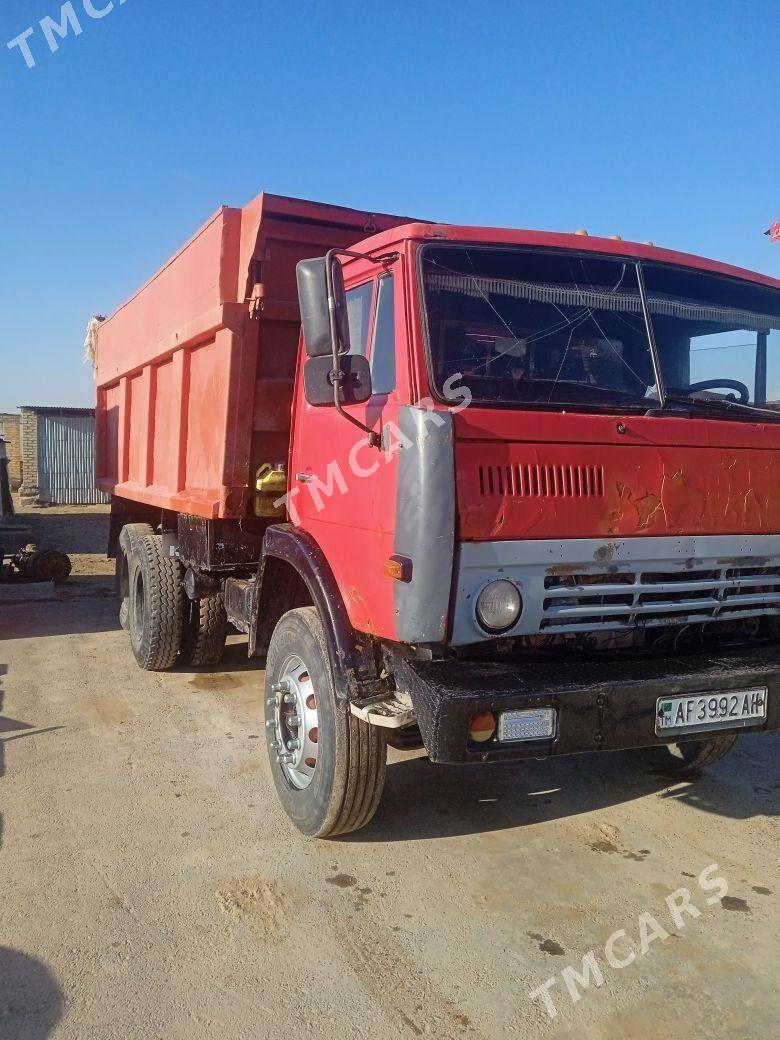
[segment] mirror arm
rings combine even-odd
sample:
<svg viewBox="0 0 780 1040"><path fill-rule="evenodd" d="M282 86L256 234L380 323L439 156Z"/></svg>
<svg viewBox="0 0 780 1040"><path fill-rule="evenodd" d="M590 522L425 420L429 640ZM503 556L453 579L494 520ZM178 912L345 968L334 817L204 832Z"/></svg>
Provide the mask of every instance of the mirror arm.
<svg viewBox="0 0 780 1040"><path fill-rule="evenodd" d="M362 431L368 434L368 444L372 447L381 447L381 438L380 434L365 425L345 410L339 398L340 389L343 377L339 368L334 368L331 372L330 376L334 389L334 404L337 412L345 419L357 427Z"/></svg>
<svg viewBox="0 0 780 1040"><path fill-rule="evenodd" d="M387 265L399 257L398 253L385 254L376 258L352 251L335 248L326 253L326 278L329 314L333 352L333 369L331 373L331 380L334 390L334 403L336 410L342 417L367 434L369 447L381 448L381 435L361 422L345 410L340 398L342 375L339 363L340 352L332 274L332 265L336 256L349 256L368 260L373 263Z"/></svg>
<svg viewBox="0 0 780 1040"><path fill-rule="evenodd" d="M375 264L382 265L387 265L396 261L400 257L400 253L396 252L391 252L374 257L368 254L337 248L333 248L326 253L326 271L329 273L331 263L333 258L337 256L346 256L359 259L363 259Z"/></svg>

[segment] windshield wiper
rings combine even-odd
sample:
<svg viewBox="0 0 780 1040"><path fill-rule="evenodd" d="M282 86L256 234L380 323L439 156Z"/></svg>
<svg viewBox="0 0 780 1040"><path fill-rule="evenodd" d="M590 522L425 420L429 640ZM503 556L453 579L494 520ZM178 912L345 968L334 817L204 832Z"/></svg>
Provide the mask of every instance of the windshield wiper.
<svg viewBox="0 0 780 1040"><path fill-rule="evenodd" d="M748 405L723 398L706 398L690 396L667 390L665 394L665 402L683 405L689 407L697 406L705 408L706 410L719 409L730 411L735 411L745 414L762 416L772 421L780 421L780 412L776 412L770 409L766 409L753 405Z"/></svg>

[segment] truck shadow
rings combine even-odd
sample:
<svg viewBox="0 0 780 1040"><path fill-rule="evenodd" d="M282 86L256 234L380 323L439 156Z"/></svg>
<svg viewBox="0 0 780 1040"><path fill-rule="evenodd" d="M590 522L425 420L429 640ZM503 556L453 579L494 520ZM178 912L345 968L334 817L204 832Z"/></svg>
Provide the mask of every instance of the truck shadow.
<svg viewBox="0 0 780 1040"><path fill-rule="evenodd" d="M231 680L231 673L256 672L258 676L258 697L263 694L265 658L249 658L247 652L247 641L245 635L231 632L228 637L223 659L218 666L210 666L196 667L182 663L177 664L173 670L172 674L191 677L192 686L205 690L221 688L226 689L235 684Z"/></svg>
<svg viewBox="0 0 780 1040"><path fill-rule="evenodd" d="M771 734L745 738L743 749L750 740L750 751L735 751L731 757L699 774L685 779L654 772L632 752L606 752L545 761L469 766L434 766L425 758L389 763L386 790L376 819L364 829L342 840L360 842L380 842L452 837L533 825L577 816L648 797L680 801L694 809L735 819L780 815L780 771L777 766L776 743ZM751 768L746 772L746 758Z"/></svg>
<svg viewBox="0 0 780 1040"><path fill-rule="evenodd" d="M86 508L80 512L76 506L67 510L60 507L17 510L17 519L29 526L29 533L26 540L37 544L42 547L70 554L105 554L108 541L109 517L107 508L98 507Z"/></svg>
<svg viewBox="0 0 780 1040"><path fill-rule="evenodd" d="M93 583L88 577L79 577L72 590L67 585L58 591L56 600L40 601L4 602L0 611L0 641L116 631L119 627L117 612L111 587L103 585L100 578L96 576Z"/></svg>
<svg viewBox="0 0 780 1040"><path fill-rule="evenodd" d="M64 1013L64 999L60 987L49 969L39 960L17 950L0 945L0 1015L2 1019L1 1036L23 1040L44 1040L53 1033Z"/></svg>

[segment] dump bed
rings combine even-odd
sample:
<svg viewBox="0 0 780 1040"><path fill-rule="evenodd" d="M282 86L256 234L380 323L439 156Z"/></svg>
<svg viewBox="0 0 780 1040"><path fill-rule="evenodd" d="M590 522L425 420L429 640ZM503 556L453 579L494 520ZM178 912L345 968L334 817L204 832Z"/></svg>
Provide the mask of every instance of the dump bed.
<svg viewBox="0 0 780 1040"><path fill-rule="evenodd" d="M243 209L222 207L153 278L101 325L97 337L97 485L101 490L165 509L212 518L246 516L255 472L262 463L286 460L289 440L291 401L300 326L295 270L298 260L322 255L332 247L347 247L378 231L410 222L409 218L375 214L263 193Z"/></svg>

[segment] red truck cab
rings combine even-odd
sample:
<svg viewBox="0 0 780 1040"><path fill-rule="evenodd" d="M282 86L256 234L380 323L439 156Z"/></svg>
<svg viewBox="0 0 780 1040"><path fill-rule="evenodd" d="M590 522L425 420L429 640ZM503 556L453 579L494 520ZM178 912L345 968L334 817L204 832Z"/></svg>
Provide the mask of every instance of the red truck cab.
<svg viewBox="0 0 780 1040"><path fill-rule="evenodd" d="M344 227L317 252L308 237L282 257L266 247L264 262L297 288L287 303L285 349L303 319L295 366L274 358L251 323L281 312L279 301L251 289L239 258L239 296L220 319L228 373L223 387L216 354L197 385L204 409L224 408L214 447L198 420L191 379L181 378L179 414L165 419L178 441L195 436L196 457L179 465L176 496L155 486L154 461L175 470L150 420L136 436L146 467L144 488L116 479L133 454L132 411L122 379L161 384L154 366L177 365L186 373L206 334L193 323L130 363L97 380L109 443L108 402L117 401L117 462L108 483L115 496L112 551L118 556L119 594L138 660L148 668L212 660L192 647L222 648L227 619L248 636L250 655L267 655L266 718L272 772L282 804L304 833L326 835L357 828L371 819L381 796L386 746L423 746L433 762L480 762L635 747L672 769L703 765L725 754L742 732L780 726L777 630L780 582L780 282L719 263L646 245L575 235L439 225L360 215L380 231L354 242ZM277 400L257 375L259 363L290 372L289 435L285 435L282 379ZM221 470L221 492L186 486L198 466ZM149 619L150 588L175 585L162 618ZM121 357L121 333L105 339ZM149 392L144 414L157 414Z"/></svg>

